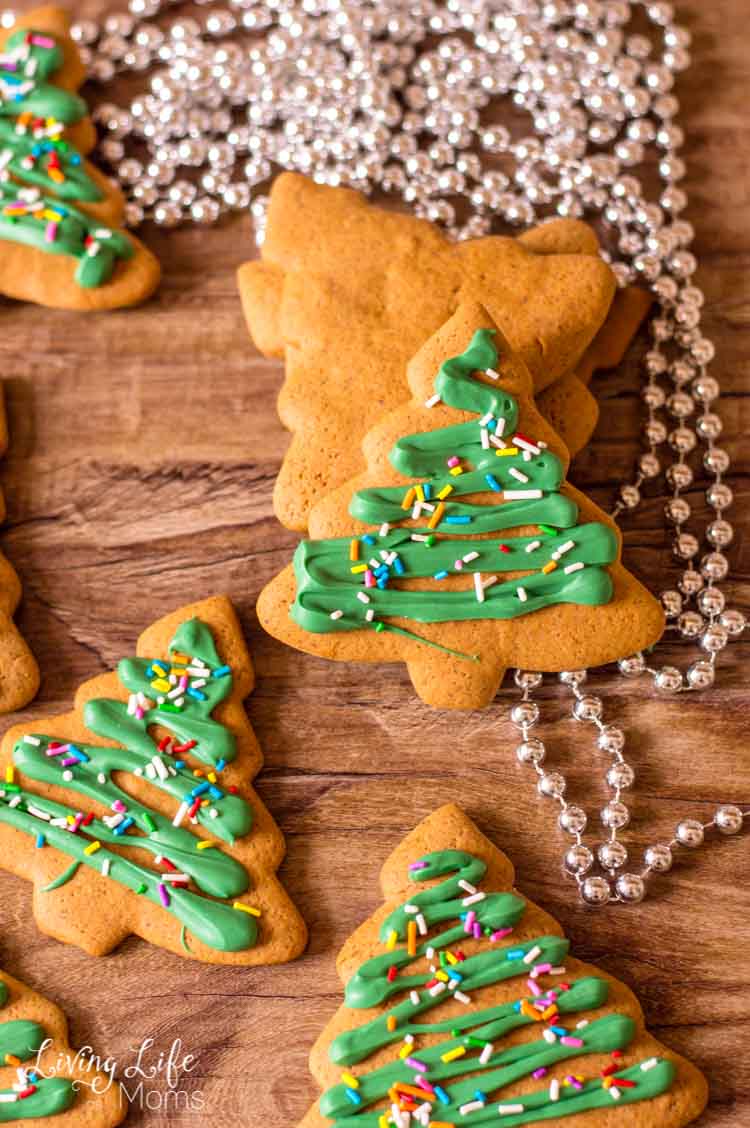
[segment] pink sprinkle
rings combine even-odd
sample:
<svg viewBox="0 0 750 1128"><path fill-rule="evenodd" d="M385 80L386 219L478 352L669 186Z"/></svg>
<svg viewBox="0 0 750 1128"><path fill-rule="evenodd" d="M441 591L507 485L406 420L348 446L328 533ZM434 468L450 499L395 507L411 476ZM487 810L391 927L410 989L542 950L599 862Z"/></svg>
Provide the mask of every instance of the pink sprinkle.
<svg viewBox="0 0 750 1128"><path fill-rule="evenodd" d="M425 861L417 861L419 862L411 863L408 867L410 871L414 871L423 869L428 867L428 863Z"/></svg>
<svg viewBox="0 0 750 1128"><path fill-rule="evenodd" d="M76 833L80 827L84 817L80 812L75 815L73 823L69 825L68 829L72 833Z"/></svg>
<svg viewBox="0 0 750 1128"><path fill-rule="evenodd" d="M460 459L456 456L452 456L446 461L449 468L454 468L460 465Z"/></svg>
<svg viewBox="0 0 750 1128"><path fill-rule="evenodd" d="M497 930L492 933L490 938L492 942L496 942L504 938L509 935L513 932L513 927L507 927Z"/></svg>
<svg viewBox="0 0 750 1128"><path fill-rule="evenodd" d="M182 675L179 680L179 688L185 690L188 686L188 679L187 675Z"/></svg>
<svg viewBox="0 0 750 1128"><path fill-rule="evenodd" d="M170 903L170 899L168 891L166 885L161 881L158 886L158 890L161 902L164 907L169 907Z"/></svg>
<svg viewBox="0 0 750 1128"><path fill-rule="evenodd" d="M454 563L454 568L458 571L462 570L463 566L463 562L461 559L457 559Z"/></svg>
<svg viewBox="0 0 750 1128"><path fill-rule="evenodd" d="M48 243L52 243L56 240L57 232L57 222L51 221L47 223L45 230L45 241Z"/></svg>
<svg viewBox="0 0 750 1128"><path fill-rule="evenodd" d="M427 1072L427 1066L422 1062L412 1057L407 1057L405 1060L405 1065L422 1073Z"/></svg>
<svg viewBox="0 0 750 1128"><path fill-rule="evenodd" d="M546 1067L541 1067L532 1072L532 1076L536 1081L544 1077L548 1072Z"/></svg>
<svg viewBox="0 0 750 1128"><path fill-rule="evenodd" d="M415 1084L429 1093L434 1093L434 1087L425 1079L421 1076L414 1077Z"/></svg>
<svg viewBox="0 0 750 1128"><path fill-rule="evenodd" d="M527 985L532 994L537 997L537 998L541 996L542 992L540 988L537 984L533 978L527 979Z"/></svg>
<svg viewBox="0 0 750 1128"><path fill-rule="evenodd" d="M583 1047L584 1043L582 1039L573 1036L566 1035L559 1038L562 1045L577 1048Z"/></svg>
<svg viewBox="0 0 750 1128"><path fill-rule="evenodd" d="M373 573L371 569L367 569L364 575L364 582L366 587L371 588L375 586L376 581Z"/></svg>
<svg viewBox="0 0 750 1128"><path fill-rule="evenodd" d="M474 923L476 919L476 913L471 909L467 914L466 919L464 923L464 929L465 933L470 934L473 928Z"/></svg>
<svg viewBox="0 0 750 1128"><path fill-rule="evenodd" d="M67 757L61 761L62 767L71 767L77 765L79 761L76 757Z"/></svg>
<svg viewBox="0 0 750 1128"><path fill-rule="evenodd" d="M531 971L531 976L535 978L542 974L549 972L552 966L550 962L534 965Z"/></svg>
<svg viewBox="0 0 750 1128"><path fill-rule="evenodd" d="M473 924L473 934L474 938L478 940L482 938L482 933L481 926L478 921Z"/></svg>
<svg viewBox="0 0 750 1128"><path fill-rule="evenodd" d="M49 757L56 757L62 754L64 750L63 746L53 747L49 746L46 750L46 755Z"/></svg>
<svg viewBox="0 0 750 1128"><path fill-rule="evenodd" d="M145 714L142 706L138 705L135 710L134 714L137 720L142 720Z"/></svg>
<svg viewBox="0 0 750 1128"><path fill-rule="evenodd" d="M30 41L32 45L48 49L54 48L55 44L54 40L48 37L37 34L30 36Z"/></svg>
<svg viewBox="0 0 750 1128"><path fill-rule="evenodd" d="M565 1079L572 1087L579 1091L583 1088L582 1084L578 1080L577 1078L572 1075L567 1075Z"/></svg>
<svg viewBox="0 0 750 1128"><path fill-rule="evenodd" d="M128 810L125 804L122 800L117 799L111 804L111 808L115 811L120 813L124 813Z"/></svg>

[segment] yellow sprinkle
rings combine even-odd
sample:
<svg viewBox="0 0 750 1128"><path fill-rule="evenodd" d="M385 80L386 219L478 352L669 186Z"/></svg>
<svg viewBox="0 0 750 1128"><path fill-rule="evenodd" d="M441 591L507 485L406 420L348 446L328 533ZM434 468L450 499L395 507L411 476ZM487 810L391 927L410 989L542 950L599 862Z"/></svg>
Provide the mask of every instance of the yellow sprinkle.
<svg viewBox="0 0 750 1128"><path fill-rule="evenodd" d="M554 571L557 567L557 562L550 560L542 569L543 574L548 574Z"/></svg>
<svg viewBox="0 0 750 1128"><path fill-rule="evenodd" d="M5 773L5 783L13 783L14 777L14 768L11 763L10 765L6 766Z"/></svg>
<svg viewBox="0 0 750 1128"><path fill-rule="evenodd" d="M417 500L422 503L425 499L423 485L419 484L414 487Z"/></svg>
<svg viewBox="0 0 750 1128"><path fill-rule="evenodd" d="M445 958L449 964L454 965L459 962L457 957L450 951L445 951Z"/></svg>
<svg viewBox="0 0 750 1128"><path fill-rule="evenodd" d="M92 841L85 849L83 853L90 856L97 852L101 848L101 844L98 840Z"/></svg>
<svg viewBox="0 0 750 1128"><path fill-rule="evenodd" d="M511 446L512 447L508 447L496 450L496 456L500 457L505 456L510 456L519 454L519 449Z"/></svg>
<svg viewBox="0 0 750 1128"><path fill-rule="evenodd" d="M386 946L388 950L392 950L395 948L398 938L398 934L396 930L391 930L389 933L388 938L386 942Z"/></svg>
<svg viewBox="0 0 750 1128"><path fill-rule="evenodd" d="M441 501L432 514L428 522L428 528L435 529L442 519L445 509L445 504Z"/></svg>
<svg viewBox="0 0 750 1128"><path fill-rule="evenodd" d="M212 783L216 783L217 777L215 772L212 771L207 774L208 781Z"/></svg>
<svg viewBox="0 0 750 1128"><path fill-rule="evenodd" d="M402 501L401 506L403 510L409 510L412 506L413 500L415 496L415 491L414 487L410 487Z"/></svg>
<svg viewBox="0 0 750 1128"><path fill-rule="evenodd" d="M261 917L261 911L255 907L244 904L236 900L233 904L233 909L244 912L255 917Z"/></svg>
<svg viewBox="0 0 750 1128"><path fill-rule="evenodd" d="M365 563L361 563L352 566L350 570L352 574L360 574L366 572L368 569L368 565Z"/></svg>
<svg viewBox="0 0 750 1128"><path fill-rule="evenodd" d="M389 1128L389 1119L384 1115L380 1115L378 1122L378 1128Z"/></svg>
<svg viewBox="0 0 750 1128"><path fill-rule="evenodd" d="M212 848L216 843L212 840L201 840L197 845L197 850L202 850Z"/></svg>
<svg viewBox="0 0 750 1128"><path fill-rule="evenodd" d="M435 978L443 982L448 982L449 976L443 970L435 972Z"/></svg>
<svg viewBox="0 0 750 1128"><path fill-rule="evenodd" d="M446 484L436 495L439 500L444 500L449 494L453 492L454 488L451 484Z"/></svg>
<svg viewBox="0 0 750 1128"><path fill-rule="evenodd" d="M445 1063L451 1062L465 1055L467 1049L463 1046L459 1046L441 1055L441 1061Z"/></svg>
<svg viewBox="0 0 750 1128"><path fill-rule="evenodd" d="M350 543L350 561L355 562L359 560L359 549L360 543L358 539L353 539Z"/></svg>
<svg viewBox="0 0 750 1128"><path fill-rule="evenodd" d="M400 1050L399 1052L399 1056L402 1060L411 1055L413 1047L410 1043L406 1042Z"/></svg>
<svg viewBox="0 0 750 1128"><path fill-rule="evenodd" d="M387 1029L391 1032L395 1030L397 1025L397 1020L395 1015L389 1015L387 1018Z"/></svg>
<svg viewBox="0 0 750 1128"><path fill-rule="evenodd" d="M417 926L415 921L409 921L407 925L407 951L410 956L415 956L416 954Z"/></svg>
<svg viewBox="0 0 750 1128"><path fill-rule="evenodd" d="M451 476L457 477L463 473L463 467L458 466L451 468L449 472Z"/></svg>
<svg viewBox="0 0 750 1128"><path fill-rule="evenodd" d="M18 1067L22 1064L20 1059L15 1055L9 1053L5 1055L4 1061L7 1065L11 1066Z"/></svg>
<svg viewBox="0 0 750 1128"><path fill-rule="evenodd" d="M59 222L64 218L61 214L52 209L48 208L43 210L41 214L43 218L50 220L54 222Z"/></svg>
<svg viewBox="0 0 750 1128"><path fill-rule="evenodd" d="M351 1073L346 1071L341 1074L341 1082L353 1089L358 1089L360 1084L359 1080Z"/></svg>
<svg viewBox="0 0 750 1128"><path fill-rule="evenodd" d="M164 692L169 692L172 687L167 679L163 678L156 678L151 683L152 688Z"/></svg>
<svg viewBox="0 0 750 1128"><path fill-rule="evenodd" d="M74 816L70 814L66 816L66 820L69 825L73 825L75 822L75 818Z"/></svg>

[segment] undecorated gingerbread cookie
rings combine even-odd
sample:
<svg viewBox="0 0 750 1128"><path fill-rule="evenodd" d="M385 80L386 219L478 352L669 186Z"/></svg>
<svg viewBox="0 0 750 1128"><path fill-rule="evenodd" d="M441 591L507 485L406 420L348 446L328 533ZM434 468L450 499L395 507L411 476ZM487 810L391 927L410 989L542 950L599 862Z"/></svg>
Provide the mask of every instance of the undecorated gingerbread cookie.
<svg viewBox="0 0 750 1128"><path fill-rule="evenodd" d="M69 18L61 10L51 7L31 11L0 36L0 294L57 308L96 310L132 305L146 298L158 283L160 270L156 259L137 239L120 229L125 205L121 193L86 157L97 139L85 103L76 92L86 76L77 49L69 36Z"/></svg>
<svg viewBox="0 0 750 1128"><path fill-rule="evenodd" d="M629 988L607 973L572 957L558 922L513 889L513 865L457 806L447 805L426 818L396 849L380 871L384 903L346 942L336 962L346 999L315 1044L310 1057L310 1069L323 1094L299 1128L513 1128L540 1123L586 1128L681 1128L699 1116L707 1101L706 1080L693 1065L661 1044L646 1030L641 1007Z"/></svg>
<svg viewBox="0 0 750 1128"><path fill-rule="evenodd" d="M664 628L661 606L620 563L621 537L613 521L565 480L568 453L535 407L529 371L482 307L469 301L422 348L408 368L413 401L386 416L367 436L364 447L368 470L323 499L310 513L310 538L299 545L292 564L264 589L258 605L259 620L269 633L303 651L333 659L370 662L404 661L419 695L430 705L474 709L492 701L507 666L548 672L600 665L654 644Z"/></svg>
<svg viewBox="0 0 750 1128"><path fill-rule="evenodd" d="M120 1087L111 1078L94 1067L92 1060L69 1047L66 1019L58 1007L4 972L0 970L0 1123L18 1123L65 1128L113 1128L125 1118L126 1106Z"/></svg>
<svg viewBox="0 0 750 1128"><path fill-rule="evenodd" d="M233 608L226 598L216 597L185 607L153 624L139 639L136 658L122 660L117 673L99 676L79 687L73 713L11 728L0 751L0 866L34 883L33 913L42 932L103 956L132 933L160 947L206 962L249 965L279 963L296 957L306 945L306 927L275 875L284 853L283 837L250 782L262 766L262 756L242 703L253 687L253 670Z"/></svg>

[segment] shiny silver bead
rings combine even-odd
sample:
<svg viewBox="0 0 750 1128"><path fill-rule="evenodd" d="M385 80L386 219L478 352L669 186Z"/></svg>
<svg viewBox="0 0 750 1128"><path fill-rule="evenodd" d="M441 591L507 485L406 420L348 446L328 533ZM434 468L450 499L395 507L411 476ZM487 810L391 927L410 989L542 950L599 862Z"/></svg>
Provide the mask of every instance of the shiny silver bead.
<svg viewBox="0 0 750 1128"><path fill-rule="evenodd" d="M647 451L640 456L639 463L639 469L644 478L650 479L656 477L659 473L661 468L659 459L653 452Z"/></svg>
<svg viewBox="0 0 750 1128"><path fill-rule="evenodd" d="M696 431L703 440L717 440L722 431L722 422L719 416L714 413L707 412L699 416L695 422Z"/></svg>
<svg viewBox="0 0 750 1128"><path fill-rule="evenodd" d="M695 690L702 690L710 688L713 684L715 679L715 670L713 664L707 660L699 659L692 663L688 668L686 672L686 679L689 686Z"/></svg>
<svg viewBox="0 0 750 1128"><path fill-rule="evenodd" d="M570 805L561 811L558 817L558 823L561 829L571 834L580 834L585 830L587 823L587 817L585 811L578 806Z"/></svg>
<svg viewBox="0 0 750 1128"><path fill-rule="evenodd" d="M724 610L725 604L725 598L724 594L720 589L713 587L708 587L699 593L697 600L697 604L702 614L711 617L718 615Z"/></svg>
<svg viewBox="0 0 750 1128"><path fill-rule="evenodd" d="M533 690L539 687L542 683L543 679L543 675L538 672L519 670L514 671L514 681L516 686L521 689Z"/></svg>
<svg viewBox="0 0 750 1128"><path fill-rule="evenodd" d="M644 880L640 875L632 873L623 873L618 876L615 883L615 890L623 902L634 904L641 902L645 896L646 888Z"/></svg>
<svg viewBox="0 0 750 1128"><path fill-rule="evenodd" d="M586 903L592 906L601 907L607 904L611 897L611 888L609 882L604 878L596 875L592 875L584 880L581 886L581 896Z"/></svg>
<svg viewBox="0 0 750 1128"><path fill-rule="evenodd" d="M587 873L591 868L594 861L594 857L592 851L587 847L582 844L575 844L568 849L564 856L565 869L574 874L581 875Z"/></svg>
<svg viewBox="0 0 750 1128"><path fill-rule="evenodd" d="M680 613L682 609L682 597L679 591L669 589L661 593L661 601L665 614L669 618L676 618Z"/></svg>
<svg viewBox="0 0 750 1128"><path fill-rule="evenodd" d="M670 666L663 666L656 674L654 678L655 685L658 690L665 693L674 693L679 691L682 687L682 677L681 672L677 668Z"/></svg>
<svg viewBox="0 0 750 1128"><path fill-rule="evenodd" d="M628 853L626 847L620 842L615 840L602 843L597 850L597 856L599 861L603 868L612 870L620 868L626 864L628 857Z"/></svg>
<svg viewBox="0 0 750 1128"><path fill-rule="evenodd" d="M661 420L655 419L645 421L643 429L644 435L649 444L653 446L657 446L663 443L667 437L667 430L666 426Z"/></svg>
<svg viewBox="0 0 750 1128"><path fill-rule="evenodd" d="M664 507L665 516L670 523L677 525L683 524L689 519L691 512L691 508L688 502L682 497L669 498Z"/></svg>
<svg viewBox="0 0 750 1128"><path fill-rule="evenodd" d="M710 486L706 492L706 499L710 507L720 512L731 506L733 501L733 493L731 488L725 482L715 482Z"/></svg>
<svg viewBox="0 0 750 1128"><path fill-rule="evenodd" d="M665 844L655 844L647 848L644 853L644 859L647 867L657 873L666 873L672 868L673 862L673 857L671 848Z"/></svg>
<svg viewBox="0 0 750 1128"><path fill-rule="evenodd" d="M563 684L574 687L579 687L585 683L587 679L587 670L572 670L570 671L563 671L558 674L559 681Z"/></svg>
<svg viewBox="0 0 750 1128"><path fill-rule="evenodd" d="M607 782L611 788L622 790L627 790L631 788L635 780L635 773L631 765L623 761L616 761L609 768L606 775Z"/></svg>
<svg viewBox="0 0 750 1128"><path fill-rule="evenodd" d="M644 671L646 667L646 662L642 653L639 652L633 655L628 656L618 661L618 666L620 673L627 677L635 677L641 675Z"/></svg>
<svg viewBox="0 0 750 1128"><path fill-rule="evenodd" d="M704 620L702 615L692 610L687 610L682 612L678 619L677 624L679 632L682 637L690 639L697 638L701 633L704 627Z"/></svg>
<svg viewBox="0 0 750 1128"><path fill-rule="evenodd" d="M156 206L153 214L154 222L159 226L170 228L176 226L181 222L182 216L182 211L179 205L173 202L164 201Z"/></svg>
<svg viewBox="0 0 750 1128"><path fill-rule="evenodd" d="M565 778L561 773L555 772L547 772L538 781L537 788L540 795L550 798L557 799L564 795L566 788L566 782Z"/></svg>
<svg viewBox="0 0 750 1128"><path fill-rule="evenodd" d="M697 440L694 432L688 428L680 426L670 432L668 438L671 447L679 453L683 455L689 453L695 448Z"/></svg>
<svg viewBox="0 0 750 1128"><path fill-rule="evenodd" d="M520 728L533 726L538 722L540 713L539 707L535 702L529 701L524 701L516 703L511 709L510 714L511 721L514 725Z"/></svg>
<svg viewBox="0 0 750 1128"><path fill-rule="evenodd" d="M695 405L691 396L684 392L676 392L668 397L666 404L667 410L669 414L679 419L687 418L694 410Z"/></svg>
<svg viewBox="0 0 750 1128"><path fill-rule="evenodd" d="M699 551L700 546L696 537L692 534L685 532L681 532L675 538L673 544L673 552L679 559L686 560L690 560L696 556Z"/></svg>
<svg viewBox="0 0 750 1128"><path fill-rule="evenodd" d="M705 533L706 537L710 544L719 549L727 547L732 542L734 535L734 530L732 525L728 521L718 518L707 526Z"/></svg>
<svg viewBox="0 0 750 1128"><path fill-rule="evenodd" d="M728 562L726 557L720 552L712 552L705 555L701 561L701 571L705 579L716 582L725 579L728 572Z"/></svg>
<svg viewBox="0 0 750 1128"><path fill-rule="evenodd" d="M693 819L684 819L676 826L675 837L682 845L692 849L699 847L704 842L704 828L700 821Z"/></svg>
<svg viewBox="0 0 750 1128"><path fill-rule="evenodd" d="M631 510L637 507L641 499L640 489L634 484L626 484L621 485L619 492L620 499L625 508Z"/></svg>
<svg viewBox="0 0 750 1128"><path fill-rule="evenodd" d="M626 805L618 800L612 800L602 808L600 815L603 825L608 828L618 830L627 826L630 819L630 813Z"/></svg>
<svg viewBox="0 0 750 1128"><path fill-rule="evenodd" d="M712 447L705 451L703 457L703 463L706 470L718 474L725 473L728 469L730 464L730 460L728 452L722 448Z"/></svg>
<svg viewBox="0 0 750 1128"><path fill-rule="evenodd" d="M742 830L743 824L743 816L740 808L733 805L723 805L718 808L714 817L714 823L719 831L723 834L728 835L732 835L737 833Z"/></svg>
<svg viewBox="0 0 750 1128"><path fill-rule="evenodd" d="M700 644L703 650L709 653L717 653L723 649L727 644L728 640L728 633L724 627L719 623L713 623L706 628L700 639Z"/></svg>
<svg viewBox="0 0 750 1128"><path fill-rule="evenodd" d="M619 728L612 725L606 725L600 731L597 737L597 746L600 751L613 755L621 752L625 744L625 733Z"/></svg>
<svg viewBox="0 0 750 1128"><path fill-rule="evenodd" d="M681 592L686 596L691 596L696 594L701 590L704 585L704 580L700 573L692 567L682 573L678 581L678 586Z"/></svg>
<svg viewBox="0 0 750 1128"><path fill-rule="evenodd" d="M713 377L706 374L702 374L695 379L692 386L692 390L695 397L701 400L705 403L709 403L717 399L720 391L718 381Z"/></svg>
<svg viewBox="0 0 750 1128"><path fill-rule="evenodd" d="M522 763L528 763L539 765L544 761L546 754L545 744L540 740L533 738L523 742L517 746L516 751L517 760Z"/></svg>
<svg viewBox="0 0 750 1128"><path fill-rule="evenodd" d="M601 698L591 695L585 695L575 701L572 712L576 720L583 721L593 721L597 720L601 717L603 710L603 704Z"/></svg>
<svg viewBox="0 0 750 1128"><path fill-rule="evenodd" d="M746 617L742 612L736 609L727 609L720 615L720 623L727 631L730 636L737 637L742 634L746 626Z"/></svg>

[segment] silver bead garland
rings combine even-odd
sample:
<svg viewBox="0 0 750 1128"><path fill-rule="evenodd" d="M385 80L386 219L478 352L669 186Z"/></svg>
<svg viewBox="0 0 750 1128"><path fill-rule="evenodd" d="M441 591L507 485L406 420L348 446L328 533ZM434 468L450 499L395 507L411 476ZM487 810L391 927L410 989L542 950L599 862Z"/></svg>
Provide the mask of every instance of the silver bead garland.
<svg viewBox="0 0 750 1128"><path fill-rule="evenodd" d="M491 231L494 219L523 227L551 216L590 216L601 220L607 259L621 287L634 281L650 286L655 298L651 346L643 359L643 447L632 480L621 484L614 507L615 517L639 508L643 487L663 477L667 493L664 511L679 572L674 586L660 593L669 633L695 642L700 651L683 672L674 666L653 667L641 653L619 661L624 677L649 676L656 691L669 695L713 686L718 654L746 628L743 613L726 607L727 549L733 538L727 451L720 447L719 384L707 371L715 348L701 331L702 292L694 285L693 227L680 216L687 204L674 80L689 64L690 34L676 23L671 3L616 0L267 0L202 0L200 18L175 17L162 28L154 19L177 6L174 0L130 0L128 10L72 27L92 80L105 85L119 74L148 73L147 88L125 108L100 103L94 115L102 134L97 152L127 195L127 224L215 223L224 213L250 211L261 244L268 200L264 190L275 169L296 169L325 184L389 192L457 239L480 237ZM604 778L611 796L599 814L606 836L595 853L582 843L587 814L567 801L565 777L545 767L545 745L531 734L540 712L531 695L542 675L518 671L521 699L510 712L522 735L517 758L536 772L539 796L557 804L559 830L573 839L563 860L588 905L642 901L649 875L670 870L675 850L700 847L707 832L736 834L750 812L722 805L709 825L684 818L670 842L648 847L641 868L628 869L628 852L618 836L630 819L623 796L634 784L634 771L623 758L624 733L603 721L602 699L584 692L586 671L568 671L559 678L572 694L574 719L595 727L598 752L609 759ZM714 515L700 538L690 530L693 457L710 481L704 496ZM486 119L486 109L503 97L528 116L530 132L520 137ZM661 184L651 200L635 171L653 157ZM634 15L648 26L648 35L631 30Z"/></svg>

